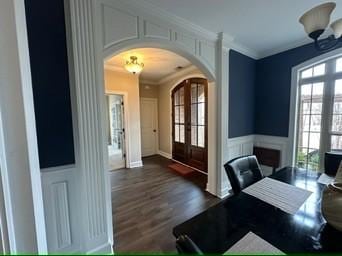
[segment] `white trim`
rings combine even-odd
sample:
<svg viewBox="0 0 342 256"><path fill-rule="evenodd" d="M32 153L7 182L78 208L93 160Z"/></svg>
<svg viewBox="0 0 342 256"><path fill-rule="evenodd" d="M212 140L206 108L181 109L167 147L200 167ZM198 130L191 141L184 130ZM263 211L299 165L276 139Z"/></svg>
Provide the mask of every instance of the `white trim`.
<svg viewBox="0 0 342 256"><path fill-rule="evenodd" d="M138 168L143 166L143 162L141 161L135 161L137 162L133 162L129 163L129 168Z"/></svg>
<svg viewBox="0 0 342 256"><path fill-rule="evenodd" d="M129 108L129 104L128 93L123 91L113 90L109 90L105 89L105 95L119 95L123 96L124 107L124 111L125 135L125 151L126 157L125 162L125 166L128 167L130 166L131 153L130 140L130 134L131 136L130 129L130 123L129 119L130 115ZM106 147L106 151L104 152L108 155L108 147ZM109 170L108 158L107 161L107 170ZM107 120L104 120L105 123L107 123ZM103 116L106 118L108 117Z"/></svg>
<svg viewBox="0 0 342 256"><path fill-rule="evenodd" d="M67 169L71 169L76 168L76 164L72 164L68 165L64 165L53 167L45 168L41 168L41 172L50 172L59 171Z"/></svg>
<svg viewBox="0 0 342 256"><path fill-rule="evenodd" d="M140 97L140 103L141 105L143 101L152 102L155 104L155 125L156 133L155 131L156 137L155 146L155 150L153 154L154 155L158 153L159 143L159 122L158 103L158 98L154 98ZM143 157L152 156L150 155L143 156L143 152L141 152L142 157ZM141 108L140 106L140 110L141 112Z"/></svg>
<svg viewBox="0 0 342 256"><path fill-rule="evenodd" d="M87 255L91 255L95 254L95 255L99 254L100 255L107 254L111 254L115 253L113 251L113 245L112 247L111 243L107 243L105 244L104 244L91 250L86 253Z"/></svg>
<svg viewBox="0 0 342 256"><path fill-rule="evenodd" d="M33 202L37 244L38 252L45 253L48 251L47 246L46 230L45 225L44 213L43 196L40 172L40 168L38 152L38 146L36 130L34 105L33 100L33 96L32 81L30 61L28 43L26 17L24 1L15 0L14 4L16 27L19 61L21 77L22 88L26 125L27 140L29 164L30 170Z"/></svg>
<svg viewBox="0 0 342 256"><path fill-rule="evenodd" d="M297 136L297 132L298 100L298 92L299 72L307 67L315 64L321 62L323 62L329 59L337 57L342 54L342 49L340 48L335 50L321 55L306 61L292 68L291 81L291 96L290 101L289 124L289 135L288 139L289 143L288 150L287 155L288 153L288 163L294 167L295 161L295 157Z"/></svg>
<svg viewBox="0 0 342 256"><path fill-rule="evenodd" d="M163 151L159 150L158 149L158 154L168 159L172 159L172 155Z"/></svg>

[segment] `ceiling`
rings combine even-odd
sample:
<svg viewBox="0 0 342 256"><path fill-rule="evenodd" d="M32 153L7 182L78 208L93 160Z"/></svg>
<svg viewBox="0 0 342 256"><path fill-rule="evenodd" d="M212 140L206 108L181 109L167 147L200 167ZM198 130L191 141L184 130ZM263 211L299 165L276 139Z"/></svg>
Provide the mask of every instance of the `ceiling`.
<svg viewBox="0 0 342 256"><path fill-rule="evenodd" d="M146 81L155 82L159 81L167 76L180 70L176 68L180 66L184 68L190 66L191 64L188 60L172 52L166 50L155 48L140 48L128 51L127 51L115 56L110 59L106 61L106 67L119 71L125 71L124 66L127 60L129 60L130 56L138 56L138 62L144 62L144 69L140 75L140 79Z"/></svg>
<svg viewBox="0 0 342 256"><path fill-rule="evenodd" d="M306 11L317 5L328 1L316 0L144 0L172 14L180 17L213 32L224 32L234 38L236 43L255 52L262 57L278 52L311 42L307 37L302 26L298 21L299 17ZM342 17L342 0L335 0L337 6L332 15L332 21Z"/></svg>

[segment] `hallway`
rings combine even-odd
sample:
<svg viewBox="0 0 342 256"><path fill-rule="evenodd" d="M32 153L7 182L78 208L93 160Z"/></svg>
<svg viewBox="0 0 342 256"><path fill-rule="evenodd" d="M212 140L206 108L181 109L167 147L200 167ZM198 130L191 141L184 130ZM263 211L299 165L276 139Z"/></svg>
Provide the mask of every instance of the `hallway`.
<svg viewBox="0 0 342 256"><path fill-rule="evenodd" d="M218 202L219 199L205 192L206 182L206 177L199 173L196 173L190 177L186 178L178 175L167 167L172 161L160 156L154 156L143 159L144 167L129 170L125 169L117 171L111 173L112 200L114 233L114 252L175 252L175 239L172 233L172 228Z"/></svg>

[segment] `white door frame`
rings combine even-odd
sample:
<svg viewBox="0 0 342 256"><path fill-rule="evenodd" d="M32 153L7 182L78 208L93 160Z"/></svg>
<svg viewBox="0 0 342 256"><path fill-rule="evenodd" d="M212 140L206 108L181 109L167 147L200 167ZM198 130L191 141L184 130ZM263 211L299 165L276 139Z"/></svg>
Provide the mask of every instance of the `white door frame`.
<svg viewBox="0 0 342 256"><path fill-rule="evenodd" d="M130 168L130 162L131 150L129 145L130 141L129 113L128 102L128 93L123 91L111 90L107 90L106 88L105 93L105 95L118 95L123 96L124 108L124 113L125 137L125 152L126 156L125 161L126 168ZM107 169L107 171L109 167L108 158L106 163ZM106 117L104 115L105 119L103 122L104 124L108 122ZM106 152L108 157L108 147L106 147ZM108 127L106 124L106 129L108 129ZM109 132L105 133L108 134L108 133Z"/></svg>
<svg viewBox="0 0 342 256"><path fill-rule="evenodd" d="M158 111L158 99L156 98L154 98L140 97L140 103L141 105L142 101L149 101L154 103L156 107L155 116L155 122L156 128L155 126L156 131L156 135L155 150L155 154L157 154L159 149L159 121L158 116L159 118ZM141 110L141 107L140 108Z"/></svg>

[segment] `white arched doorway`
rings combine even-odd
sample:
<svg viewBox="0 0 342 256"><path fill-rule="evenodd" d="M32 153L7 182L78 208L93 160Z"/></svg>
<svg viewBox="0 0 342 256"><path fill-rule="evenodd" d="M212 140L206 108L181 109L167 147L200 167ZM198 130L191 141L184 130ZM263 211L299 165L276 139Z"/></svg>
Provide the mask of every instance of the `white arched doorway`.
<svg viewBox="0 0 342 256"><path fill-rule="evenodd" d="M138 47L150 47L166 49L187 58L190 62L197 66L210 82L215 84L215 92L216 102L213 106L215 110L215 128L216 136L212 162L213 166L208 183L208 191L218 196L224 196L221 192L226 190L222 188L223 163L227 160L228 117L228 49L224 47L223 36L204 32L178 23L173 23L166 19L127 1L115 0L75 0L69 2L70 20L71 28L69 32L70 44L69 44L71 63L73 106L75 122L76 166L66 179L72 180L77 188L78 196L71 196L67 190L63 192L72 206L78 206L70 209L70 219L63 223L78 237L65 241L72 244L75 240L83 252L106 252L111 251L113 242L111 196L108 174L105 167L106 159L105 127L103 123L105 110L103 97L104 93L104 84L103 77L104 71L103 62L108 58L121 52ZM56 230L58 231L63 238L67 229Z"/></svg>

